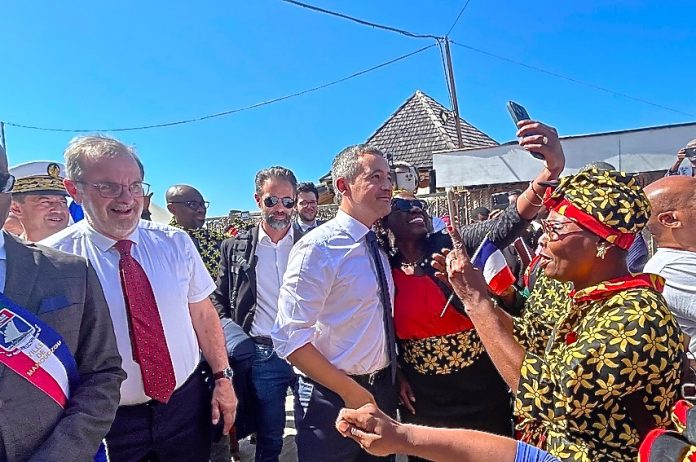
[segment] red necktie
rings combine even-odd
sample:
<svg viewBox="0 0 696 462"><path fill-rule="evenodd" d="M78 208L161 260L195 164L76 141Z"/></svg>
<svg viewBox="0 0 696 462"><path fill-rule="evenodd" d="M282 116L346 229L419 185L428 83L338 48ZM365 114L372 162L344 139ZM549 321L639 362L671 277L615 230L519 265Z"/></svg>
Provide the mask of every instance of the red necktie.
<svg viewBox="0 0 696 462"><path fill-rule="evenodd" d="M160 316L152 288L145 272L142 267L130 254L132 242L128 240L120 240L114 246L120 254L119 269L126 308L128 316L133 356L134 361L139 364L146 395L162 403L167 403L175 388L176 380Z"/></svg>

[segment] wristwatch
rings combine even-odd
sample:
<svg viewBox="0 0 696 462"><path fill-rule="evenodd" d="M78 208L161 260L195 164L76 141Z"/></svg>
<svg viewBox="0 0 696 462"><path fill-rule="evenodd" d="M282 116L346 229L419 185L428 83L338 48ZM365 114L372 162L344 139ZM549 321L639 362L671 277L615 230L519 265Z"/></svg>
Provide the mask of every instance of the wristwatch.
<svg viewBox="0 0 696 462"><path fill-rule="evenodd" d="M223 370L218 372L213 373L213 379L217 381L217 380L225 378L226 379L232 380L233 376L233 371L231 367L228 367Z"/></svg>

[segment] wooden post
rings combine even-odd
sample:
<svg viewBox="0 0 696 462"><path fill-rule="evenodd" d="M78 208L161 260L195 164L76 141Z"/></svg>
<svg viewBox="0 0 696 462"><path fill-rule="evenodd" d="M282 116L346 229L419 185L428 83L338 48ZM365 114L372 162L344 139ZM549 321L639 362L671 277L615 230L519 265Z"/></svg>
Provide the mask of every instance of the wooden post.
<svg viewBox="0 0 696 462"><path fill-rule="evenodd" d="M458 148L462 148L463 144L460 119L458 105L457 96L453 71L449 40L447 36L444 41L445 43L445 47L446 61L448 73L448 77L452 94L452 101L453 111L455 115L455 124L457 136Z"/></svg>

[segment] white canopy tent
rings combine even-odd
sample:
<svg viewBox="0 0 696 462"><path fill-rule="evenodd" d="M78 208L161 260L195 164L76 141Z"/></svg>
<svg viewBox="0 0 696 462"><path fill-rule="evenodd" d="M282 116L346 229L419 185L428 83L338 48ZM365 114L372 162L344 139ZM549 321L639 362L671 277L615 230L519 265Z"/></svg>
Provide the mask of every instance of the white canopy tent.
<svg viewBox="0 0 696 462"><path fill-rule="evenodd" d="M561 141L566 157L566 168L563 174L573 174L592 161L605 161L624 171L631 172L648 172L668 169L675 161L677 151L689 141L696 138L696 123L689 123L594 134L561 137ZM437 187L466 187L512 183L532 180L538 173L540 166L539 161L532 157L515 142L493 147L467 150L436 152L433 157L433 166L436 171Z"/></svg>

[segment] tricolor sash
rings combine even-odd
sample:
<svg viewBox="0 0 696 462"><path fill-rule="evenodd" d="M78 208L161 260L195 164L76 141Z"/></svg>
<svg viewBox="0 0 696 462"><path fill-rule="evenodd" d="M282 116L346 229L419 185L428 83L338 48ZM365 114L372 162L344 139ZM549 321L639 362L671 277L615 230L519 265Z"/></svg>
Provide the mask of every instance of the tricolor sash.
<svg viewBox="0 0 696 462"><path fill-rule="evenodd" d="M21 307L0 292L0 362L46 394L62 408L66 406L71 394L79 385L80 378L75 358L61 336L53 328L29 311ZM108 461L105 445L102 442L94 459L96 461Z"/></svg>

